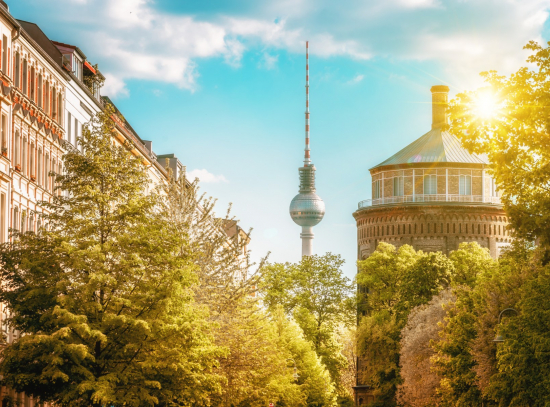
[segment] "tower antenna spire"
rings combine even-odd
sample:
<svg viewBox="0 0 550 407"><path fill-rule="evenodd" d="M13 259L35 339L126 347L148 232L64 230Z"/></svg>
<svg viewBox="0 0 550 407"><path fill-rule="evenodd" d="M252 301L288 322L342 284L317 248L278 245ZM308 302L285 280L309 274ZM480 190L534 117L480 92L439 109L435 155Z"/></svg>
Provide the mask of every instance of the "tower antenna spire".
<svg viewBox="0 0 550 407"><path fill-rule="evenodd" d="M306 91L306 99L305 122L305 149L304 166L308 167L307 166L311 164L310 153L310 123L309 100L309 41L306 41L306 83L305 87Z"/></svg>

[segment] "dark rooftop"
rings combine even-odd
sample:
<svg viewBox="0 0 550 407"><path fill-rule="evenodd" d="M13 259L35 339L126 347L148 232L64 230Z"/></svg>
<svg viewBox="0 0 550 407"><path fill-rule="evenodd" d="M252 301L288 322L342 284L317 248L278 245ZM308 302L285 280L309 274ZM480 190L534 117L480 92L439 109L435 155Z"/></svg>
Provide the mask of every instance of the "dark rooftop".
<svg viewBox="0 0 550 407"><path fill-rule="evenodd" d="M25 31L42 49L44 51L62 68L62 59L63 57L60 51L44 33L37 24L29 22L22 20L17 20Z"/></svg>

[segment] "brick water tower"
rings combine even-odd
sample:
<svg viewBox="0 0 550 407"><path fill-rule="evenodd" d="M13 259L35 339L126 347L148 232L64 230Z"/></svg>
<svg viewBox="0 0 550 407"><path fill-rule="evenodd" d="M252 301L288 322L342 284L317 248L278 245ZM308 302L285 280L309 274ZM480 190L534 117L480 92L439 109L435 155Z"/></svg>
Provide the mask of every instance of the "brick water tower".
<svg viewBox="0 0 550 407"><path fill-rule="evenodd" d="M502 206L494 179L486 171L489 163L486 157L469 153L454 135L441 129L448 122L446 111L449 87L440 85L431 87L432 99L432 126L431 130L386 160L370 169L372 181L372 199L362 200L353 214L357 227L357 245L358 259L365 259L375 250L379 242L386 242L398 247L408 243L416 250L428 252L440 251L447 255L463 242L477 242L483 247L488 248L493 259L498 257L501 249L511 243L507 216ZM356 406L364 405L374 399L368 387L358 381L355 390Z"/></svg>

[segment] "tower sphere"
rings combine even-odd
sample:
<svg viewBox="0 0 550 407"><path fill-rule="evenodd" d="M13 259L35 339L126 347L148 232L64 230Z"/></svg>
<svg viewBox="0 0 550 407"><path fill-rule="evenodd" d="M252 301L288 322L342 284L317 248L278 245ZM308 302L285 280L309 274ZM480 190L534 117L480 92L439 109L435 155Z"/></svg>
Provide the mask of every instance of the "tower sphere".
<svg viewBox="0 0 550 407"><path fill-rule="evenodd" d="M289 212L294 222L300 226L311 227L316 225L323 219L325 212L325 205L322 199L314 192L309 192L305 193L300 193L293 198L290 205Z"/></svg>

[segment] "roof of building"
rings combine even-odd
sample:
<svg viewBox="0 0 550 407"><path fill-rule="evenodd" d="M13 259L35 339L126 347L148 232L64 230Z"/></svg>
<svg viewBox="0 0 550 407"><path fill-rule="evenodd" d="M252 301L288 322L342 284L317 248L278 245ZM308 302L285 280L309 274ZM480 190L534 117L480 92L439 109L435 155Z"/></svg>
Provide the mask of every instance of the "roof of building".
<svg viewBox="0 0 550 407"><path fill-rule="evenodd" d="M69 44L57 41L52 41L53 44L57 46L57 48L61 47L62 48L67 48L72 50L78 52L83 59L87 59L86 55L83 52L80 48L74 45Z"/></svg>
<svg viewBox="0 0 550 407"><path fill-rule="evenodd" d="M59 50L46 35L40 28L36 23L29 22L22 20L17 20L25 31L40 47L43 50L57 63L59 67L62 67L62 54Z"/></svg>
<svg viewBox="0 0 550 407"><path fill-rule="evenodd" d="M446 131L442 131L441 128L434 128L389 158L370 169L386 166L420 163L461 163L485 165L490 164L486 156L469 153L455 136Z"/></svg>

